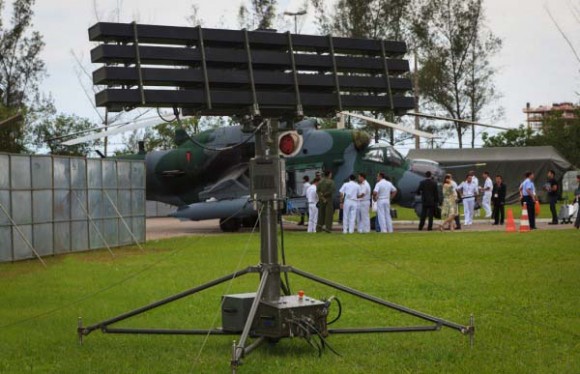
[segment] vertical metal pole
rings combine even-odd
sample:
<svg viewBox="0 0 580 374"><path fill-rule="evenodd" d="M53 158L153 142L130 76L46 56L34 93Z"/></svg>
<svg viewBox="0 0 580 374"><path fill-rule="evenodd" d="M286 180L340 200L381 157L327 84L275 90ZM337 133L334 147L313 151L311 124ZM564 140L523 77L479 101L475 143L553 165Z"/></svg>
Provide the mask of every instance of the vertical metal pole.
<svg viewBox="0 0 580 374"><path fill-rule="evenodd" d="M265 268L271 268L279 265L278 256L277 231L277 225L278 201L274 200L261 201L263 206L260 215L261 253L260 259ZM256 157L265 160L271 159L273 162L277 162L279 158L278 151L278 143L273 139L277 134L278 124L277 120L269 120L269 123L260 130L261 146L256 148L256 152L260 152L260 154L256 153ZM278 269L274 269L270 274L269 278L264 291L263 299L268 300L277 300L280 296L280 274Z"/></svg>

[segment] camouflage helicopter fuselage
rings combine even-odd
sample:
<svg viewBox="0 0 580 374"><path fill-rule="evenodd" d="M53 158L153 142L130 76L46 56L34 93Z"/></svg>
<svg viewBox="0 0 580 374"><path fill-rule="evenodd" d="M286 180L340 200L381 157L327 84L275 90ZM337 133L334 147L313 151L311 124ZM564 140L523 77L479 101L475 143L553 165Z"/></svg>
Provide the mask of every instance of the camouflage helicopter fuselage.
<svg viewBox="0 0 580 374"><path fill-rule="evenodd" d="M249 195L248 161L254 156L254 139L248 139L251 134L244 133L238 125L206 131L194 136L195 142L205 145L206 150L189 139L182 140L177 148L171 150L149 152L145 158L147 169L147 199L158 201L177 206L181 206L214 200L235 199ZM382 143L369 145L370 140L369 135L359 130L316 129L314 122L306 120L296 124L295 128L303 138L303 144L297 156L286 158L288 197L296 196L298 192L297 185L301 183L301 175L314 175L314 171L331 170L335 181L338 187L352 173L365 172L369 182L374 187L376 173L383 172L389 176L399 191L395 199L401 205L411 207L415 201L415 193L419 183L424 177L424 172L428 170L438 176L442 175L442 171L437 164L427 160L418 163L404 159L393 147ZM213 150L230 147L242 143L240 146L220 151ZM338 206L338 191L334 201Z"/></svg>

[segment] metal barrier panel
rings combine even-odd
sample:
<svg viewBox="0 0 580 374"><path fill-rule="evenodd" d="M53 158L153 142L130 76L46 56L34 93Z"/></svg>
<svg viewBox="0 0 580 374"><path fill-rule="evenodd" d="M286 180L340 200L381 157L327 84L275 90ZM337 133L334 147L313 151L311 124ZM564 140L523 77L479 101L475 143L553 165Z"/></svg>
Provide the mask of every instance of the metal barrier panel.
<svg viewBox="0 0 580 374"><path fill-rule="evenodd" d="M109 248L145 241L145 166L143 161L91 159L56 156L33 156L0 154L0 263L33 258L37 254L43 256L108 247Z"/></svg>
<svg viewBox="0 0 580 374"><path fill-rule="evenodd" d="M11 210L10 183L10 160L8 155L0 154L0 207L3 209L0 209L0 262L11 261L13 257L12 248L13 248L12 241L12 237L11 222L9 218Z"/></svg>

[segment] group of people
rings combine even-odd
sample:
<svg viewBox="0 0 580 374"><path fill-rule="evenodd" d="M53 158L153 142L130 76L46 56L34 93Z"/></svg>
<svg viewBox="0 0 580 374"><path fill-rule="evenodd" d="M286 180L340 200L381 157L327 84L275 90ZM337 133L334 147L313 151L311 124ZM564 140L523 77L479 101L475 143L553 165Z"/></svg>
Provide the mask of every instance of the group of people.
<svg viewBox="0 0 580 374"><path fill-rule="evenodd" d="M481 206L485 212L485 218L493 218L493 225L503 225L505 218L505 208L507 187L501 175L495 175L495 183L491 180L489 172L485 171L482 176L484 180L483 186L480 186L474 172L470 171L463 182L457 185L450 174L445 175L442 189L443 201L439 204L439 196L437 185L430 172L426 172L426 179L421 182L418 192L422 197L423 206L419 226L419 230L423 229L426 219L428 219L428 230L432 230L433 218L436 214L436 210L441 204L441 217L443 221L439 230L452 230L461 228L459 217L458 203L462 202L464 209L464 226L472 225L475 212L478 207L477 198L481 194ZM536 203L538 199L534 182L535 176L533 172L525 172L525 178L519 187L520 201L526 207L530 229L536 230ZM547 181L544 187L549 202L552 218L549 224L553 225L558 224L558 217L556 209L556 205L561 195L560 186L555 176L554 170L549 170L547 174ZM576 199L578 199L580 188L576 192ZM577 177L580 186L580 176Z"/></svg>
<svg viewBox="0 0 580 374"><path fill-rule="evenodd" d="M432 230L434 217L441 218L442 222L439 227L440 231L461 229L460 217L458 203L464 204L464 226L472 226L475 213L479 208L478 199L481 194L481 207L485 213L485 218L493 219L493 225L503 225L505 220L505 210L507 187L501 175L496 175L493 182L489 172L482 172L483 182L481 187L474 171L470 171L459 185L453 179L452 174L445 174L441 194L434 176L428 171L418 187L417 194L421 196L422 206L418 230L422 230L427 222L427 230ZM364 173L360 173L356 176L352 174L340 189L340 207L343 212L343 233L352 233L356 230L360 233L367 233L371 231L369 208L377 211L377 223L380 232L394 232L390 211L390 203L398 191L383 172L376 175L377 182L372 190ZM303 186L303 193L308 203L308 232L331 232L333 223L335 187L331 172L327 171L322 176L317 173L312 182L305 175ZM538 199L534 182L535 176L533 172L527 172L519 188L521 203L526 205L531 230L536 229L536 219L535 204ZM549 170L544 188L548 196L552 220L549 224L558 224L558 216L556 210L556 204L561 194L560 187L553 170ZM575 194L576 201L580 200L580 174L577 178L579 185ZM580 228L580 218L575 221L575 228ZM300 223L304 224L304 215Z"/></svg>
<svg viewBox="0 0 580 374"><path fill-rule="evenodd" d="M398 191L383 173L377 174L377 182L372 192L365 173L360 173L356 176L351 174L347 181L340 187L340 207L343 212L343 233L354 233L355 227L359 233L369 233L371 229L369 209L376 203L377 221L381 232L394 232L390 212L390 201ZM333 198L336 190L331 171L327 171L322 178L318 174L311 183L308 176L304 177L303 189L308 205L308 232L331 232L332 228L334 211Z"/></svg>
<svg viewBox="0 0 580 374"><path fill-rule="evenodd" d="M474 171L470 171L459 185L454 181L451 174L445 174L442 189L442 201L440 201L439 191L437 183L433 178L432 172L427 171L424 180L420 183L417 194L421 195L422 206L419 224L419 230L423 230L427 219L427 230L433 230L433 218L440 215L442 223L438 229L443 230L448 229L452 231L456 229L461 229L459 214L458 203L462 202L464 209L464 226L472 226L475 213L479 207L477 203L478 196L482 195L481 206L485 212L485 218L493 218L493 225L503 225L505 217L506 186L501 175L495 175L495 183L491 181L490 173L485 171L482 175L484 181L481 187ZM439 215L437 209L441 209Z"/></svg>

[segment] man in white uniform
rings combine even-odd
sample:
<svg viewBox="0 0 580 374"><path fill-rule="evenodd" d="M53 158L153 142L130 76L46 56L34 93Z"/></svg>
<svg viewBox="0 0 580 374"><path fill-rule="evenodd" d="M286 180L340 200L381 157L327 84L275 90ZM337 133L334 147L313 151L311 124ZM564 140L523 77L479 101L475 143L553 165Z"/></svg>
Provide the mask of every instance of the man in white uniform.
<svg viewBox="0 0 580 374"><path fill-rule="evenodd" d="M358 233L370 233L370 219L369 212L371 197L371 189L370 185L366 179L366 173L359 173L358 177L359 185L359 195L357 211L357 216L356 220L358 225Z"/></svg>
<svg viewBox="0 0 580 374"><path fill-rule="evenodd" d="M312 233L316 233L316 227L318 219L318 209L317 204L319 200L317 192L317 185L321 178L316 177L311 185L307 188L306 192L306 196L308 203L308 213L309 215L307 232Z"/></svg>
<svg viewBox="0 0 580 374"><path fill-rule="evenodd" d="M489 175L489 172L485 171L483 174L484 184L482 190L483 191L482 206L485 212L485 218L491 218L492 211L491 206L491 199L492 195L493 183Z"/></svg>
<svg viewBox="0 0 580 374"><path fill-rule="evenodd" d="M344 183L340 190L341 196L341 203L343 210L343 233L354 233L355 224L358 202L357 202L359 191L359 185L355 181L355 175L350 175L348 182Z"/></svg>
<svg viewBox="0 0 580 374"><path fill-rule="evenodd" d="M390 213L390 200L396 195L397 191L393 184L385 179L385 174L381 172L377 176L377 183L373 191L373 198L377 203L377 217L381 232L385 233L388 232L393 232L393 228Z"/></svg>
<svg viewBox="0 0 580 374"><path fill-rule="evenodd" d="M303 178L303 183L302 187L301 196L307 197L306 196L306 194L308 189L311 185L309 181L310 180L308 175L305 175ZM299 221L298 225L304 225L305 221L305 213L301 213L300 222Z"/></svg>
<svg viewBox="0 0 580 374"><path fill-rule="evenodd" d="M473 181L472 176L468 174L465 181L460 184L457 189L462 199L464 208L464 225L467 226L472 225L473 222L474 212L475 199L478 194L478 186Z"/></svg>
<svg viewBox="0 0 580 374"><path fill-rule="evenodd" d="M467 174L471 175L472 179L472 184L473 182L478 189L478 193L480 191L479 186L479 182L477 177L475 171L472 170ZM479 205L477 210L474 210L473 216L480 216L480 214ZM476 198L474 198L474 204L475 206L475 202Z"/></svg>

